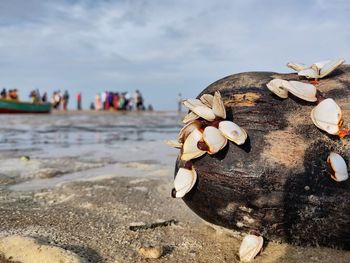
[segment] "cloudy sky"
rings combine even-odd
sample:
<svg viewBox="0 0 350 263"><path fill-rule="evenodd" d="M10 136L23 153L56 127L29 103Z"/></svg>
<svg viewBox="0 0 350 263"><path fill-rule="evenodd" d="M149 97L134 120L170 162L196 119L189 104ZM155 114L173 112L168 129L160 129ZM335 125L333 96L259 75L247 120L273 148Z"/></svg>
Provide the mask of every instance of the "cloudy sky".
<svg viewBox="0 0 350 263"><path fill-rule="evenodd" d="M325 59L342 57L350 62L350 0L296 0L292 1L268 0L185 0L130 0L102 1L90 0L82 1L0 0L0 87L17 87L21 92L21 98L26 100L30 89L37 88L51 92L57 89L63 90L68 89L73 96L78 90L83 92L84 107L92 101L96 93L104 90L129 91L140 89L144 96L147 104L152 103L156 109L176 109L176 95L181 91L184 97L193 97L212 82L230 74L246 71L270 71L289 72L285 65L289 61L310 63Z"/></svg>

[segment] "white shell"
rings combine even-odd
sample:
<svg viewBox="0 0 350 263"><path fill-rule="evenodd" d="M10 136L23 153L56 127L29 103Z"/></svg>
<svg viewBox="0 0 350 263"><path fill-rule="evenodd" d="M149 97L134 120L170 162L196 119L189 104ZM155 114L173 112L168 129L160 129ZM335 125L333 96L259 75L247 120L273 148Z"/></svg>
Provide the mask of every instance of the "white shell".
<svg viewBox="0 0 350 263"><path fill-rule="evenodd" d="M315 63L310 66L308 66L304 64L298 63L288 63L287 66L297 71L299 76L303 76L307 78L322 78L326 76L332 72L338 67L345 62L345 60L341 58L339 59L322 61L318 62Z"/></svg>
<svg viewBox="0 0 350 263"><path fill-rule="evenodd" d="M249 262L255 258L258 253L262 250L263 244L263 238L259 236L251 235L246 235L243 240L239 249L239 253L240 261L243 262Z"/></svg>
<svg viewBox="0 0 350 263"><path fill-rule="evenodd" d="M244 144L247 138L247 134L245 130L240 127L236 124L230 121L221 121L219 124L219 129L222 134L228 139L234 142L239 145Z"/></svg>
<svg viewBox="0 0 350 263"><path fill-rule="evenodd" d="M334 172L335 173L331 176L332 178L333 179L338 182L344 181L348 179L348 172L346 163L344 159L338 154L334 152L331 152L327 160L327 161L331 166Z"/></svg>
<svg viewBox="0 0 350 263"><path fill-rule="evenodd" d="M222 100L220 92L216 91L214 95L213 102L212 111L213 109L214 114L218 117L223 118L221 119L226 119L226 112L224 104Z"/></svg>
<svg viewBox="0 0 350 263"><path fill-rule="evenodd" d="M183 144L176 140L165 140L164 143L171 147L178 148L182 148Z"/></svg>
<svg viewBox="0 0 350 263"><path fill-rule="evenodd" d="M202 151L198 149L197 145L200 140L202 140L202 134L198 129L194 129L188 136L185 141L183 147L183 151L181 156L181 160L187 161L193 159L197 158L201 156L207 152L203 151Z"/></svg>
<svg viewBox="0 0 350 263"><path fill-rule="evenodd" d="M187 100L183 100L183 104L190 110L191 110L195 107L198 106L205 106L200 100L196 99L185 99Z"/></svg>
<svg viewBox="0 0 350 263"><path fill-rule="evenodd" d="M192 122L197 119L199 118L199 116L193 112L192 111L190 112L184 117L183 122L183 123L188 124L186 123Z"/></svg>
<svg viewBox="0 0 350 263"><path fill-rule="evenodd" d="M305 64L299 63L290 62L286 65L290 68L294 69L295 71L299 71L304 70L310 67L311 66L309 66Z"/></svg>
<svg viewBox="0 0 350 263"><path fill-rule="evenodd" d="M210 94L205 94L200 97L201 102L210 108L212 108L213 104L213 102L214 96Z"/></svg>
<svg viewBox="0 0 350 263"><path fill-rule="evenodd" d="M178 137L178 142L183 143L191 132L195 129L199 129L200 127L200 123L198 121L194 121L185 125L180 131Z"/></svg>
<svg viewBox="0 0 350 263"><path fill-rule="evenodd" d="M301 82L295 81L288 81L280 79L274 79L267 83L267 85L268 89L278 96L282 98L287 98L288 96L288 92L290 92L294 95L304 100L313 102L317 101L316 94L317 90L316 89L313 85Z"/></svg>
<svg viewBox="0 0 350 263"><path fill-rule="evenodd" d="M227 143L227 140L221 133L218 129L212 126L207 126L209 127L206 127L203 133L203 139L208 146L209 148L208 154L214 154L218 152L223 148L224 148Z"/></svg>
<svg viewBox="0 0 350 263"><path fill-rule="evenodd" d="M327 64L332 61L328 60L325 60L327 61L323 61L317 62L310 66L310 68L314 69L319 75L321 70L326 64Z"/></svg>
<svg viewBox="0 0 350 263"><path fill-rule="evenodd" d="M322 78L326 76L332 72L338 67L345 62L345 60L341 58L336 60L330 61L324 65L322 67L320 70L320 78Z"/></svg>
<svg viewBox="0 0 350 263"><path fill-rule="evenodd" d="M174 185L176 192L175 197L177 198L181 198L190 191L193 187L197 179L197 175L196 171L192 168L191 170L183 168L179 168L179 169L176 176L174 181Z"/></svg>
<svg viewBox="0 0 350 263"><path fill-rule="evenodd" d="M342 113L340 108L333 99L329 98L320 102L311 112L311 118L313 122L316 126L322 130L326 131L328 133L333 135L337 135L339 131L339 122L341 121L342 117Z"/></svg>
<svg viewBox="0 0 350 263"><path fill-rule="evenodd" d="M267 83L266 85L268 89L279 97L284 99L287 98L288 98L288 92L284 87L287 85L288 81L280 79L274 79Z"/></svg>
<svg viewBox="0 0 350 263"><path fill-rule="evenodd" d="M213 111L211 109L204 105L205 106L198 106L193 108L192 111L196 114L204 119L209 121L213 121L215 119L215 115Z"/></svg>
<svg viewBox="0 0 350 263"><path fill-rule="evenodd" d="M304 100L308 101L313 102L317 101L316 95L317 91L316 87L310 84L305 83L297 81L289 81L289 82L291 85L285 88L289 89L287 90L290 92L294 95Z"/></svg>
<svg viewBox="0 0 350 263"><path fill-rule="evenodd" d="M319 78L319 73L313 69L311 68L307 68L309 69L302 70L298 72L299 77L300 76L303 76L307 78Z"/></svg>

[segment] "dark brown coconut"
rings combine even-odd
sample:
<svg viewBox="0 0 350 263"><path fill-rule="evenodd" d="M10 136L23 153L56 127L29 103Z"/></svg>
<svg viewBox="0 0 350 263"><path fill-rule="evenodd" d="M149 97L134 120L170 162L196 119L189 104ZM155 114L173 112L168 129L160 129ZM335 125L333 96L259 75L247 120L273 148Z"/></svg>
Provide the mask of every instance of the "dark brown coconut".
<svg viewBox="0 0 350 263"><path fill-rule="evenodd" d="M280 74L269 72L253 72L232 75L215 82L205 89L200 95L220 91L225 104L228 118L246 130L249 136L244 145L238 146L231 142L220 152L214 155L206 155L192 161L198 176L197 183L189 193L183 198L185 202L195 213L208 222L228 228L245 232L256 231L268 239L278 240L300 245L321 245L350 250L350 181L338 182L331 179L326 159L332 150L342 155L348 165L350 158L350 151L349 137L342 139L319 130L313 123L310 117L310 112L316 104L303 101L290 94L288 99L280 99L269 91L265 85L274 78L290 80L301 80L296 74ZM339 68L326 78L319 80L318 89L326 97L333 98L343 110L345 125L350 121L350 66L346 65ZM176 166L181 167L185 164L178 160Z"/></svg>

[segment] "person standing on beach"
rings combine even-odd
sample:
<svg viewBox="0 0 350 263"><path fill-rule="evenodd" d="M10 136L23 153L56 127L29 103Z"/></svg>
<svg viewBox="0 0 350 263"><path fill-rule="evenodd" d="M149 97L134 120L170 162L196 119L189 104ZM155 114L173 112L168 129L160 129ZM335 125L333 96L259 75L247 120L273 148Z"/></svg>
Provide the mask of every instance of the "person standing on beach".
<svg viewBox="0 0 350 263"><path fill-rule="evenodd" d="M81 92L78 92L76 97L77 99L77 110L81 110L82 108L81 103L82 99L82 95Z"/></svg>
<svg viewBox="0 0 350 263"><path fill-rule="evenodd" d="M44 92L44 93L41 99L43 103L46 103L47 101L47 92Z"/></svg>
<svg viewBox="0 0 350 263"><path fill-rule="evenodd" d="M98 93L95 97L95 109L98 111L100 111L102 107L101 106L101 97Z"/></svg>
<svg viewBox="0 0 350 263"><path fill-rule="evenodd" d="M6 99L7 97L7 92L5 88L3 88L0 94L0 95L2 99Z"/></svg>
<svg viewBox="0 0 350 263"><path fill-rule="evenodd" d="M183 98L182 100L182 95L183 94L179 93L177 98L178 108L178 110L179 114L182 110L182 102Z"/></svg>
<svg viewBox="0 0 350 263"><path fill-rule="evenodd" d="M67 90L66 89L63 95L63 102L62 100L63 104L63 110L65 111L67 110L67 106L69 101L69 94Z"/></svg>

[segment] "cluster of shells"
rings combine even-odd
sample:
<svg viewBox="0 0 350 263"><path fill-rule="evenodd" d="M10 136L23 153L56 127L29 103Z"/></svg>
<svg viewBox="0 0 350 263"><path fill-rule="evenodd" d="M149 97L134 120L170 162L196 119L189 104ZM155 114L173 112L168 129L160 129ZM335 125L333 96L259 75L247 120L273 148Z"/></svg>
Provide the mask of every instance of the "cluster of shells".
<svg viewBox="0 0 350 263"><path fill-rule="evenodd" d="M180 154L180 159L184 162L184 166L179 168L174 180L174 188L172 191L172 197L181 198L191 191L197 180L197 174L191 160L198 158L205 154L213 155L217 153L224 148L229 141L240 145L244 144L248 136L246 130L230 120L226 120L226 110L220 92L216 91L214 95L208 94L204 94L198 99L187 99L182 102L190 111L183 119L184 126L180 131L176 141L166 141L169 145L181 149ZM349 134L349 129L344 124L342 110L332 98L325 98L312 83L317 84L317 80L328 75L338 67L345 62L344 59L333 60L318 62L311 65L307 65L299 63L288 63L287 66L297 71L298 75L314 80L309 83L297 81L289 81L281 79L273 79L266 85L269 90L282 99L287 99L290 93L303 100L317 104L310 113L311 119L317 128L329 134L343 138ZM264 238L250 234L245 236L241 244L239 251L239 257L242 262L250 262L262 250ZM348 169L345 161L338 153L330 152L327 162L331 169L331 178L338 182L344 181L348 179Z"/></svg>

